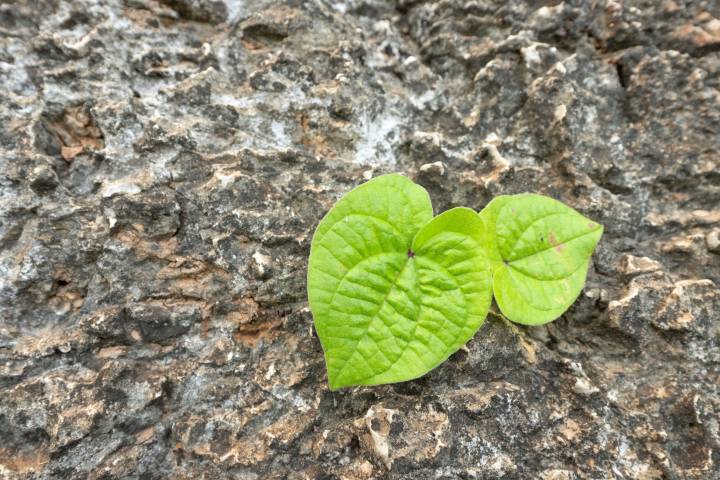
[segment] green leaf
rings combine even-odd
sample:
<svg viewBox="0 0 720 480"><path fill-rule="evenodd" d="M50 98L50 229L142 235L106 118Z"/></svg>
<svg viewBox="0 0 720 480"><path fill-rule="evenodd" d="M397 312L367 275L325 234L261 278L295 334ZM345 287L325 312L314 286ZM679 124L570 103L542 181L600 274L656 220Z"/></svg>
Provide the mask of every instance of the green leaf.
<svg viewBox="0 0 720 480"><path fill-rule="evenodd" d="M484 244L493 267L493 290L497 304L504 315L513 322L531 325L543 324L556 319L571 306L583 288L591 255L603 232L603 227L556 200L536 194L495 197L480 213L486 228L486 240Z"/></svg>
<svg viewBox="0 0 720 480"><path fill-rule="evenodd" d="M353 190L340 200L320 222L312 241L308 272L308 296L317 332L324 349L330 387L334 389L355 385L371 385L409 380L423 375L441 363L471 338L483 322L491 301L491 282L490 265L481 247L483 231L482 220L473 210L462 208L452 209L432 219L432 207L426 190L401 175L386 175L374 179Z"/></svg>

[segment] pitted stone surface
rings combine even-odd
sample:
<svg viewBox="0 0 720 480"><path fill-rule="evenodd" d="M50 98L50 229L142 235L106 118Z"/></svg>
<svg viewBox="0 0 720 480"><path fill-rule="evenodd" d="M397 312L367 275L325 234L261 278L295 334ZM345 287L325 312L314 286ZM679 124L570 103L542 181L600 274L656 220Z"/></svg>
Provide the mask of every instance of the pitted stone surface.
<svg viewBox="0 0 720 480"><path fill-rule="evenodd" d="M720 9L714 1L464 1L78 0L20 0L0 3L0 477L11 479L200 478L281 479L720 478L720 156ZM428 189L438 213L459 205L480 209L496 195L531 191L553 196L606 226L582 296L560 320L542 327L515 327L492 315L470 343L429 375L409 383L331 392L305 296L306 263L312 233L320 218L343 193L373 175L402 171Z"/></svg>

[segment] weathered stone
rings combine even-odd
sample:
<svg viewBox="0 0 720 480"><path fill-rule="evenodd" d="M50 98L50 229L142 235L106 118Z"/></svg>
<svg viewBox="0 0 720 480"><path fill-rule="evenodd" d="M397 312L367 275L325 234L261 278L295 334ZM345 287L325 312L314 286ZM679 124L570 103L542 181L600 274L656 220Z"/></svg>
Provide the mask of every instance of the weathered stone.
<svg viewBox="0 0 720 480"><path fill-rule="evenodd" d="M125 0L19 0L0 4L0 477L4 479L147 478L336 479L655 478L720 479L720 291L720 161L720 15L713 1L409 1ZM402 384L328 391L323 357L306 300L306 266L313 229L338 198L363 181L396 170L427 188L437 214L456 205L480 209L496 195L533 191L558 198L606 227L590 266L587 287L563 318L541 327L514 326L494 311L472 341L427 376Z"/></svg>
<svg viewBox="0 0 720 480"><path fill-rule="evenodd" d="M138 332L143 341L163 342L188 332L193 325L200 319L200 310L194 305L186 305L178 304L167 307L163 305L141 304L132 304L127 307L127 319L130 325L136 326L138 330L131 330L131 337Z"/></svg>
<svg viewBox="0 0 720 480"><path fill-rule="evenodd" d="M655 317L652 321L654 326L664 330L691 331L703 337L709 334L715 334L720 331L717 320L720 313L720 290L716 284L709 279L702 280L685 280L677 282L672 291L665 299Z"/></svg>
<svg viewBox="0 0 720 480"><path fill-rule="evenodd" d="M115 224L114 228L132 228L141 235L154 239L174 236L180 226L180 216L181 210L174 191L166 188L159 188L131 195L114 197L113 202L113 208Z"/></svg>
<svg viewBox="0 0 720 480"><path fill-rule="evenodd" d="M650 273L662 270L662 266L656 261L647 257L637 257L633 255L625 255L622 260L622 269L624 274L631 277L642 274Z"/></svg>
<svg viewBox="0 0 720 480"><path fill-rule="evenodd" d="M720 253L720 229L715 229L706 235L706 239L707 247L710 252L716 253Z"/></svg>

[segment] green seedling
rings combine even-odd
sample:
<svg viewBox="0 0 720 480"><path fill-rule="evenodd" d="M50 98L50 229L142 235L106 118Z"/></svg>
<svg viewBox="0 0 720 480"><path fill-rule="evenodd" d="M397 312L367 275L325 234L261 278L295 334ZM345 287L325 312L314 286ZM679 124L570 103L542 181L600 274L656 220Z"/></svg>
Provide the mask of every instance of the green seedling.
<svg viewBox="0 0 720 480"><path fill-rule="evenodd" d="M432 370L465 344L481 326L488 312L493 293L502 313L513 322L539 325L557 318L573 303L583 286L590 256L603 228L560 203L547 197L529 194L497 197L479 214L467 208L454 208L434 217L430 198L423 188L401 175L392 174L378 177L356 188L339 200L318 225L312 241L308 272L308 296L317 332L324 350L330 387L334 389L355 385L374 385L414 379Z"/></svg>
<svg viewBox="0 0 720 480"><path fill-rule="evenodd" d="M529 325L540 325L556 319L572 305L584 286L591 255L603 232L603 227L556 200L536 194L521 194L509 196L500 196L492 200L479 214L484 223L486 238L485 247L492 264L494 297L503 315L513 322Z"/></svg>

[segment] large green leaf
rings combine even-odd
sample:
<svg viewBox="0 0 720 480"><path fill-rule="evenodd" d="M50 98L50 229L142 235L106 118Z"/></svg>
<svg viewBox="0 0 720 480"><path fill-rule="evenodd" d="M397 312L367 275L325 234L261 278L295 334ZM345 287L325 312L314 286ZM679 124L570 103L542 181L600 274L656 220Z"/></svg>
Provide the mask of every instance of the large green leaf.
<svg viewBox="0 0 720 480"><path fill-rule="evenodd" d="M496 301L503 314L509 319L518 323L533 325L543 324L558 318L575 300L583 288L591 255L603 232L603 227L556 200L535 194L496 197L480 212L487 236L484 244L493 267L493 289Z"/></svg>
<svg viewBox="0 0 720 480"><path fill-rule="evenodd" d="M423 375L438 365L470 339L483 322L491 301L491 282L490 265L481 247L483 231L481 218L471 210L463 208L452 209L432 219L432 208L426 190L401 175L386 175L374 179L351 191L336 204L319 224L312 241L308 273L308 296L316 328L325 353L330 388L335 389L353 385L371 385L409 380Z"/></svg>

